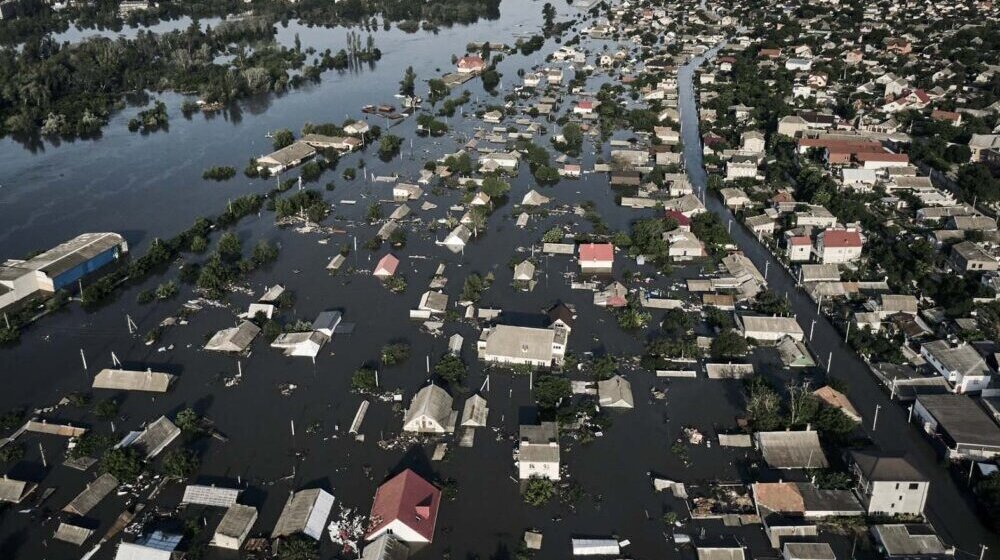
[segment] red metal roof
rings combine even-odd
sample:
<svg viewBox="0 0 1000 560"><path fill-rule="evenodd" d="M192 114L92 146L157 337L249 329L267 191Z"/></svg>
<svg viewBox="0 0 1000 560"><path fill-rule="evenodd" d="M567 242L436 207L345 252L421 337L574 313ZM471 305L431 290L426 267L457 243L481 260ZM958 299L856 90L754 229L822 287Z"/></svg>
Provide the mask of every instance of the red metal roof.
<svg viewBox="0 0 1000 560"><path fill-rule="evenodd" d="M789 239L789 243L792 245L811 245L811 240L809 236L794 236Z"/></svg>
<svg viewBox="0 0 1000 560"><path fill-rule="evenodd" d="M608 243L600 244L592 244L581 244L579 248L579 261L584 262L590 262L613 261L613 252L614 248L612 244Z"/></svg>
<svg viewBox="0 0 1000 560"><path fill-rule="evenodd" d="M860 233L856 231L837 230L827 229L822 234L824 247L860 247L863 245Z"/></svg>
<svg viewBox="0 0 1000 560"><path fill-rule="evenodd" d="M583 100L578 102L578 107L582 109L592 109L593 107L593 102L588 100Z"/></svg>
<svg viewBox="0 0 1000 560"><path fill-rule="evenodd" d="M678 210L669 209L665 211L665 217L674 219L679 226L689 226L691 222L690 218L686 216Z"/></svg>
<svg viewBox="0 0 1000 560"><path fill-rule="evenodd" d="M372 535L391 523L398 520L429 541L432 541L441 498L441 491L408 468L380 486L376 492L370 515L370 527L366 537Z"/></svg>

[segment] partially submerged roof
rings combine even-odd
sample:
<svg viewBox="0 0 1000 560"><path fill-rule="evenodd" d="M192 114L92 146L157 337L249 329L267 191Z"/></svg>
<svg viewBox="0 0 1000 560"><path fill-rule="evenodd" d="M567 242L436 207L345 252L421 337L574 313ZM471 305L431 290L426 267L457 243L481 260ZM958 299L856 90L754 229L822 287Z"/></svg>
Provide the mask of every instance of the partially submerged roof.
<svg viewBox="0 0 1000 560"><path fill-rule="evenodd" d="M698 560L745 560L745 553L742 547L699 547L697 549L697 554Z"/></svg>
<svg viewBox="0 0 1000 560"><path fill-rule="evenodd" d="M33 483L25 481L17 480L5 476L0 479L0 502L19 503L29 494L35 489L37 485Z"/></svg>
<svg viewBox="0 0 1000 560"><path fill-rule="evenodd" d="M200 485L187 485L181 501L181 505L188 504L192 504L228 508L234 505L241 491L235 488L223 488L214 486Z"/></svg>
<svg viewBox="0 0 1000 560"><path fill-rule="evenodd" d="M766 462L773 468L827 468L829 464L823 451L816 431L776 431L772 432L756 432L755 437Z"/></svg>
<svg viewBox="0 0 1000 560"><path fill-rule="evenodd" d="M619 375L616 375L611 378L606 380L598 381L598 390L599 404L603 407L611 407L634 408L634 401L630 383L624 378Z"/></svg>
<svg viewBox="0 0 1000 560"><path fill-rule="evenodd" d="M84 516L99 503L119 485L118 481L114 476L109 473L105 473L92 482L71 501L68 505L63 508L64 512L75 514L80 516Z"/></svg>
<svg viewBox="0 0 1000 560"><path fill-rule="evenodd" d="M254 524L257 518L257 512L256 508L250 506L233 503L227 510L215 531L216 534L228 537L238 538L245 534L250 527Z"/></svg>
<svg viewBox="0 0 1000 560"><path fill-rule="evenodd" d="M417 392L414 396L404 418L404 426L420 416L428 416L438 421L442 426L446 426L452 413L453 398L442 388L436 385L428 385Z"/></svg>
<svg viewBox="0 0 1000 560"><path fill-rule="evenodd" d="M156 372L151 370L141 371L108 368L100 371L94 378L91 386L96 389L102 389L155 392L166 392L177 377L168 373Z"/></svg>
<svg viewBox="0 0 1000 560"><path fill-rule="evenodd" d="M259 327L253 323L248 321L243 321L239 326L220 330L214 335L205 346L205 350L228 352L242 352L246 350L260 331Z"/></svg>
<svg viewBox="0 0 1000 560"><path fill-rule="evenodd" d="M181 431L174 423L164 416L162 416L150 424L131 442L131 446L135 447L140 453L144 454L146 460L152 459L157 455L168 445L181 434Z"/></svg>
<svg viewBox="0 0 1000 560"><path fill-rule="evenodd" d="M787 560L836 560L836 557L830 545L826 543L816 543L790 542L784 544L784 558Z"/></svg>
<svg viewBox="0 0 1000 560"><path fill-rule="evenodd" d="M461 426L474 427L485 427L487 420L489 410L486 399L477 394L467 399L464 406L461 421Z"/></svg>
<svg viewBox="0 0 1000 560"><path fill-rule="evenodd" d="M53 536L54 539L80 546L93 534L93 530L63 522L61 522Z"/></svg>
<svg viewBox="0 0 1000 560"><path fill-rule="evenodd" d="M406 560L409 556L409 550L406 544L396 538L390 533L386 532L364 547L360 560Z"/></svg>
<svg viewBox="0 0 1000 560"><path fill-rule="evenodd" d="M319 540L334 502L334 497L321 489L310 489L296 492L289 496L273 531L270 537L275 538L301 533Z"/></svg>

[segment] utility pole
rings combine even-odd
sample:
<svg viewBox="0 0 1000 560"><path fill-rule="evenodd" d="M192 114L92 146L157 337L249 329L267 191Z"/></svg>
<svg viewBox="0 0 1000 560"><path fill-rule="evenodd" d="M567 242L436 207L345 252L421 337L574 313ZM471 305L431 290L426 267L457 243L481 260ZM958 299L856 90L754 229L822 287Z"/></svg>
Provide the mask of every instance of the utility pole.
<svg viewBox="0 0 1000 560"><path fill-rule="evenodd" d="M878 415L881 407L881 405L877 403L874 416L873 421L872 431L874 432L876 430L877 426Z"/></svg>
<svg viewBox="0 0 1000 560"><path fill-rule="evenodd" d="M851 322L849 321L848 320L845 335L845 342L847 342L849 338L849 335L851 326Z"/></svg>
<svg viewBox="0 0 1000 560"><path fill-rule="evenodd" d="M988 546L984 545L981 545L981 552L979 558L979 560L983 560L985 555L986 550L988 550Z"/></svg>
<svg viewBox="0 0 1000 560"><path fill-rule="evenodd" d="M83 366L83 369L86 371L88 369L86 360L84 352L84 351L81 347L80 352L80 354Z"/></svg>
<svg viewBox="0 0 1000 560"><path fill-rule="evenodd" d="M908 423L910 423L912 422L913 410L914 408L912 404L909 406L909 410Z"/></svg>
<svg viewBox="0 0 1000 560"><path fill-rule="evenodd" d="M828 373L830 372L832 360L832 351L831 351L828 356L828 361L826 371Z"/></svg>
<svg viewBox="0 0 1000 560"><path fill-rule="evenodd" d="M809 341L811 342L813 338L815 323L816 325L816 321L814 318L811 322L810 330L809 335Z"/></svg>

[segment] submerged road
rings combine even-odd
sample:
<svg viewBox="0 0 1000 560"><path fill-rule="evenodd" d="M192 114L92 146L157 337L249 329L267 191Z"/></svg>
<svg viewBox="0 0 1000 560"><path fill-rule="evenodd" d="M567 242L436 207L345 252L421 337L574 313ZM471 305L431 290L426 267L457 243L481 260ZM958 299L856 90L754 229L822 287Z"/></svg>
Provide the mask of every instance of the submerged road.
<svg viewBox="0 0 1000 560"><path fill-rule="evenodd" d="M812 320L816 320L814 336L809 343L819 365L832 358L831 374L848 382L850 400L864 417L863 430L884 452L906 453L914 465L932 482L925 513L946 543L958 547L956 558L979 558L982 544L988 547L986 557L997 557L1000 552L1000 538L984 525L976 514L971 494L959 485L939 462L933 447L918 427L908 423L908 411L893 401L865 364L843 341L839 332L825 317L817 314L816 305L808 295L796 287L795 281L773 254L737 221L731 229L731 236L742 252L762 271L769 267L768 284L774 292L787 294L801 327L808 333ZM719 199L706 193L707 177L703 164L697 101L693 85L693 75L699 66L716 55L722 45L717 45L700 57L694 58L678 70L678 97L686 171L694 188L703 198L708 209L727 223L736 218ZM877 429L873 431L872 420L878 407Z"/></svg>

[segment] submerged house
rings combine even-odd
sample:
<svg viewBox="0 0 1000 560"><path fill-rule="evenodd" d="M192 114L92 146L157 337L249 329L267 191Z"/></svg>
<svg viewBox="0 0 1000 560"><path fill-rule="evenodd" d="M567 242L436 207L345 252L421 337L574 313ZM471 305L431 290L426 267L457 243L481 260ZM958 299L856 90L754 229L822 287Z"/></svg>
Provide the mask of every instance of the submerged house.
<svg viewBox="0 0 1000 560"><path fill-rule="evenodd" d="M307 357L315 359L321 349L329 339L326 335L318 331L302 332L282 333L271 343L271 347L283 350L284 356L295 357Z"/></svg>
<svg viewBox="0 0 1000 560"><path fill-rule="evenodd" d="M521 425L519 431L518 463L519 477L522 480L538 477L553 480L560 480L560 448L558 438L558 425L554 422L542 422L536 425Z"/></svg>
<svg viewBox="0 0 1000 560"><path fill-rule="evenodd" d="M264 156L257 158L256 163L259 170L268 172L273 175L297 166L313 156L317 153L315 148L304 142L295 142L290 145Z"/></svg>
<svg viewBox="0 0 1000 560"><path fill-rule="evenodd" d="M399 259L390 253L382 257L378 262L372 273L376 278L383 279L393 276L395 273L399 264Z"/></svg>
<svg viewBox="0 0 1000 560"><path fill-rule="evenodd" d="M454 432L458 413L452 409L453 399L443 388L435 385L428 385L416 393L404 417L403 430L407 432L440 434Z"/></svg>
<svg viewBox="0 0 1000 560"><path fill-rule="evenodd" d="M320 539L325 528L327 519L334 503L334 497L321 489L309 489L292 493L287 500L271 535L271 539L298 534L304 534L316 540Z"/></svg>
<svg viewBox="0 0 1000 560"><path fill-rule="evenodd" d="M212 539L209 545L232 550L239 550L248 536L258 517L257 509L251 506L239 504L233 504L228 509L217 527Z"/></svg>
<svg viewBox="0 0 1000 560"><path fill-rule="evenodd" d="M33 492L38 485L30 482L12 479L4 475L0 480L0 502L4 502L17 504L24 500L27 496Z"/></svg>
<svg viewBox="0 0 1000 560"><path fill-rule="evenodd" d="M461 425L464 427L485 427L489 411L487 400L476 393L465 401L461 418Z"/></svg>
<svg viewBox="0 0 1000 560"><path fill-rule="evenodd" d="M91 388L125 391L166 392L177 377L167 373L148 371L138 371L106 368L100 371L94 378Z"/></svg>
<svg viewBox="0 0 1000 560"><path fill-rule="evenodd" d="M370 525L364 540L373 541L385 534L389 534L401 541L407 542L428 543L432 542L441 500L441 491L409 468L384 483L377 489L370 514Z"/></svg>
<svg viewBox="0 0 1000 560"><path fill-rule="evenodd" d="M598 400L601 407L625 408L629 409L634 408L634 401L630 383L626 379L619 375L615 375L609 379L597 382Z"/></svg>
<svg viewBox="0 0 1000 560"><path fill-rule="evenodd" d="M205 346L205 350L236 353L245 352L255 338L260 332L260 328L252 322L247 321L243 321L239 326L220 330L214 335Z"/></svg>
<svg viewBox="0 0 1000 560"><path fill-rule="evenodd" d="M561 363L564 358L570 330L563 328L537 328L507 325L498 325L483 330L477 345L480 359L489 362L504 364L527 365L534 367L549 367L554 363Z"/></svg>

